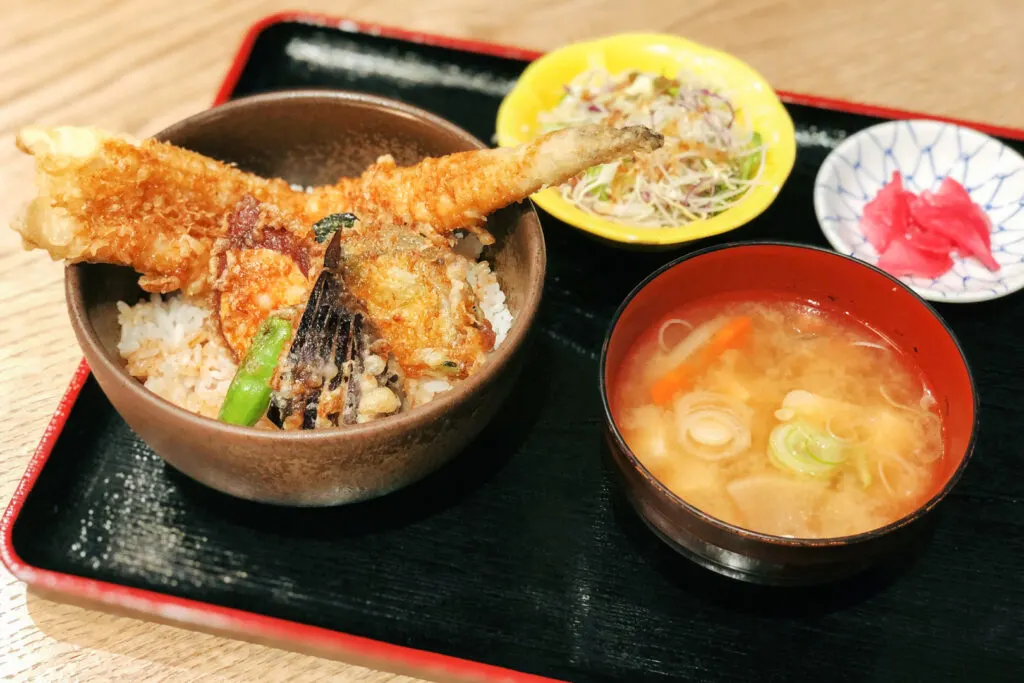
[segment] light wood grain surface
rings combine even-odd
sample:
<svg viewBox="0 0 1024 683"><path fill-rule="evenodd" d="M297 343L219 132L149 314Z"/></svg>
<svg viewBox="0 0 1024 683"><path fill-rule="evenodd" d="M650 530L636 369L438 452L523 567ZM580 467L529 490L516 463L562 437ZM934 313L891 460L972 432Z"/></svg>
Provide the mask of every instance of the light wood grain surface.
<svg viewBox="0 0 1024 683"><path fill-rule="evenodd" d="M776 87L1024 128L1024 51L1018 35L1024 20L1024 4L1017 0L709 0L621 2L594 0L522 0L502 6L493 0L306 0L304 9L413 29L539 49L551 49L567 41L627 30L668 30L729 51L754 64ZM293 7L279 1L173 0L114 2L106 0L4 0L0 5L0 222L4 227L31 191L31 165L13 148L14 131L25 123L91 124L146 136L209 105L246 28L262 16ZM385 682L412 680L346 664L58 604L32 594L0 568L0 677L16 680L143 680L147 681L240 680L332 680ZM80 356L65 314L61 267L39 252L24 253L15 234L0 226L0 394L8 400L0 453L0 504L6 505Z"/></svg>

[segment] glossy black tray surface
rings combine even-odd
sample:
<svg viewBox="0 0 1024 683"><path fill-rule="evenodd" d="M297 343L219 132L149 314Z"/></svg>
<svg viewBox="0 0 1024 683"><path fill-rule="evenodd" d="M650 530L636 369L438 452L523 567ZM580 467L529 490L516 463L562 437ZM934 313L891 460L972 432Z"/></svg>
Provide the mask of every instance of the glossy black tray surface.
<svg viewBox="0 0 1024 683"><path fill-rule="evenodd" d="M957 489L939 508L925 543L896 561L843 583L811 589L761 588L726 580L697 567L663 547L630 512L607 473L599 430L597 355L611 315L627 292L653 269L684 252L727 240L782 239L826 246L811 207L813 179L831 144L879 119L793 104L800 145L795 169L775 205L753 223L718 240L706 240L672 253L638 254L607 248L542 213L550 259L545 298L530 364L501 417L452 465L411 489L359 506L319 510L277 509L235 500L202 487L168 468L128 429L90 378L14 527L14 549L30 565L333 629L378 640L571 681L1010 681L1024 677L1024 466L1021 454L1024 296L940 310L964 345L982 396L981 428L973 461ZM500 97L524 67L524 62L286 21L269 26L258 36L233 96L294 87L330 87L378 93L431 110L489 142Z"/></svg>

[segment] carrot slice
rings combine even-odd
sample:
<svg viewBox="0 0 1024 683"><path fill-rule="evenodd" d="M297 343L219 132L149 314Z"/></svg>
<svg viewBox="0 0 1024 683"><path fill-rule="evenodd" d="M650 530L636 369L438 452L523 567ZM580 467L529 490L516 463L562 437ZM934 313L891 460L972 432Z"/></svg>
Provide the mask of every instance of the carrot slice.
<svg viewBox="0 0 1024 683"><path fill-rule="evenodd" d="M749 336L751 321L749 317L741 316L730 321L714 334L707 343L695 352L692 358L682 363L658 379L651 388L651 399L658 405L667 404L679 392L689 387L699 372L729 349L737 348L745 343Z"/></svg>

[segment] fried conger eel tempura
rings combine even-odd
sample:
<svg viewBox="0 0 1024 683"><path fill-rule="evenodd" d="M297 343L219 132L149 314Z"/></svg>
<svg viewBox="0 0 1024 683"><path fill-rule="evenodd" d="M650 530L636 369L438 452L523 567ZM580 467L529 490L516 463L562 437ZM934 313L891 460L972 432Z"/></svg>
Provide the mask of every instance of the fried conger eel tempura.
<svg viewBox="0 0 1024 683"><path fill-rule="evenodd" d="M485 245L493 240L482 226L486 216L547 186L559 184L590 167L636 152L650 151L661 146L662 137L642 126L615 129L594 125L555 131L517 148L479 150L426 159L412 167L398 167L389 156L382 157L359 177L342 179L336 185L317 188L310 194L293 190L285 180L262 178L187 150L149 139L139 140L90 128L25 128L17 135L18 148L36 158L38 194L12 227L22 235L27 248L45 249L53 258L73 262L99 262L130 266L141 274L140 285L147 291L165 293L180 289L191 296L208 292L214 275L210 263L214 241L226 235L225 217L246 194L277 209L285 227L316 251L311 225L328 213L355 212L364 224L425 226L442 236L461 228L475 233Z"/></svg>

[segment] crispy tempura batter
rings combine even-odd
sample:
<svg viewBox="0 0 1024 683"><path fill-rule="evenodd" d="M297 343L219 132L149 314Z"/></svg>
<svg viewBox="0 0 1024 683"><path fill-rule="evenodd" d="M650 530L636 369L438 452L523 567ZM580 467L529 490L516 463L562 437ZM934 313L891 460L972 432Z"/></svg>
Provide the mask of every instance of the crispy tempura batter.
<svg viewBox="0 0 1024 683"><path fill-rule="evenodd" d="M357 179L344 179L335 187L316 188L313 195L329 206L348 206L354 212L371 220L382 219L399 224L420 223L442 233L481 225L486 216L507 205L524 198L548 186L561 184L587 168L636 152L651 151L661 146L663 137L641 126L618 129L597 125L566 129L548 134L529 144L513 148L479 150L426 159L412 167L397 167L390 156L383 157ZM366 211L372 206L372 215Z"/></svg>
<svg viewBox="0 0 1024 683"><path fill-rule="evenodd" d="M442 374L452 378L464 378L480 363L494 346L495 334L479 309L476 296L468 281L468 274L473 262L405 227L381 224L371 227L358 226L342 232L338 271L348 292L360 301L408 377Z"/></svg>
<svg viewBox="0 0 1024 683"><path fill-rule="evenodd" d="M325 245L316 242L311 225L329 213L352 212L360 218L357 227L342 234L339 272L349 293L361 301L407 376L438 375L454 378L466 377L493 347L495 337L466 279L473 262L452 252L447 235L460 228L475 232L484 245L494 240L481 226L487 215L548 185L558 184L593 165L660 146L662 138L641 126L619 130L595 126L557 131L519 148L463 152L401 168L387 155L361 175L308 193L295 191L283 180L267 180L167 143L117 136L92 128L23 129L17 138L19 149L36 157L38 194L15 226L29 248L43 248L55 259L126 265L141 273L140 286L151 293L182 290L189 295L212 294L225 340L239 361L269 313L288 309L298 315L322 267Z"/></svg>
<svg viewBox="0 0 1024 683"><path fill-rule="evenodd" d="M138 141L126 136L116 136L94 128L58 128L46 130L28 126L16 136L19 149L36 157L38 194L14 225L27 247L47 250L52 258L75 262L100 262L129 266L141 273L140 286L150 292L169 292L180 288L190 295L205 291L209 283L209 258L214 239L224 235L224 217L245 193L274 204L290 215L300 215L306 200L281 180L265 180L192 152L150 140Z"/></svg>
<svg viewBox="0 0 1024 683"><path fill-rule="evenodd" d="M322 264L322 259L312 259L307 242L302 237L306 227L291 221L272 205L260 203L250 195L246 195L225 219L227 237L216 239L211 261L216 310L224 338L237 360L243 359L252 340L269 314L276 311L280 316L289 309L304 304ZM296 324L302 310L291 311Z"/></svg>
<svg viewBox="0 0 1024 683"><path fill-rule="evenodd" d="M468 274L474 263L438 241L407 227L384 224L368 226L359 221L355 227L341 230L336 268L348 295L359 301L408 377L437 374L453 378L466 377L494 346L495 335L480 310ZM290 248L289 234L277 209L246 195L227 218L228 237L217 240L214 250L216 308L224 339L238 360L242 359L259 328L271 313L291 315L295 324L324 260L311 265L306 251Z"/></svg>
<svg viewBox="0 0 1024 683"><path fill-rule="evenodd" d="M277 207L290 222L304 227L303 239L312 243L311 224L328 213L352 211L366 224L422 224L443 235L461 227L475 231L484 243L490 239L480 226L489 212L522 199L544 186L557 184L591 166L634 152L656 149L663 138L643 127L614 130L599 125L556 131L518 148L466 152L424 161L412 167L399 168L386 156L358 178L341 180L337 185L319 188L311 195L293 190L285 181L264 179L175 146L150 140L140 141L91 128L24 128L17 137L18 148L36 158L38 195L12 227L22 235L27 248L43 248L55 259L128 265L141 273L140 284L146 291L200 294L210 290L210 257L215 239L226 236L224 218L246 194Z"/></svg>

